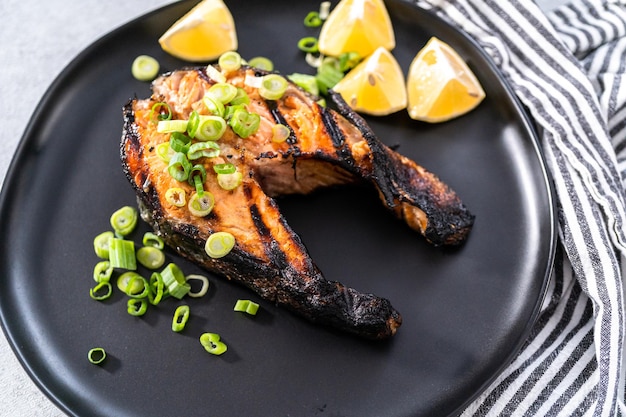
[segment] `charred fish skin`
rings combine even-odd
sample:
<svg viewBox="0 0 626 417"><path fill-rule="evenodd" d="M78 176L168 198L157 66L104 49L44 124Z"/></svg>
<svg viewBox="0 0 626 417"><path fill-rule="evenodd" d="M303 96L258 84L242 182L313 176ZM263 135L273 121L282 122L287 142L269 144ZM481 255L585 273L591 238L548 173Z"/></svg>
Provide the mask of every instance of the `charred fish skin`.
<svg viewBox="0 0 626 417"><path fill-rule="evenodd" d="M140 199L138 205L143 220L150 224L157 234L162 237L168 246L175 248L180 255L192 262L225 277L229 280L244 285L257 293L263 298L289 310L315 323L331 326L336 329L368 339L383 340L393 336L402 323L402 318L387 299L360 292L336 282L326 280L316 268L310 276L304 276L288 264L280 271L257 261L246 252L235 249L222 261L210 260L189 230L175 230L171 224L162 221L153 209L148 208ZM275 257L280 257L280 251L274 249Z"/></svg>
<svg viewBox="0 0 626 417"><path fill-rule="evenodd" d="M244 83L245 77L261 75L260 71L246 67L228 74L228 82L247 90L250 99L249 110L260 115L264 129L244 140L228 130L219 141L223 159L233 163L244 175L242 184L234 190L221 190L213 176L207 176L204 187L214 193L216 202L212 212L204 217L194 217L187 210L168 203L164 196L168 188L181 186L189 195L194 189L190 184L177 182L167 172L167 164L156 153L157 145L170 140L168 135L156 132L156 123L149 121L152 105L164 101L171 107L174 118L187 119L192 110L201 110L202 98L214 81L208 76L205 67L174 71L157 78L152 85L153 95L146 99L131 99L123 108L124 124L120 152L124 173L136 192L142 216L170 247L186 258L217 274L244 285L258 293L263 298L286 308L313 322L331 326L368 339L385 339L395 334L402 321L401 316L386 299L349 288L338 282L327 280L316 266L297 234L289 227L273 197L293 193L306 194L320 188L361 182L372 184L378 191L384 204L396 215L435 244L455 244L464 240L469 230L466 211L455 229L450 214L461 203L452 190L417 164L383 145L359 116L343 108L346 104L337 99L339 111L320 107L314 98L292 83L281 99L271 101L261 98L257 91ZM204 252L204 242L215 231L229 231L235 236L236 245L224 258L212 259ZM289 139L282 143L273 143L267 128L278 122L287 124L291 131ZM200 161L210 173L214 161L203 157Z"/></svg>
<svg viewBox="0 0 626 417"><path fill-rule="evenodd" d="M402 323L402 317L393 307L389 300L370 294L357 291L340 283L326 280L305 251L304 246L297 235L293 235L295 243L300 247L305 265L305 273L287 261L284 253L275 243L267 231L268 227L253 207L253 217L257 218L260 240L271 260L269 263L259 260L237 246L224 258L216 259L209 258L204 251L204 241L198 238L200 232L189 224L174 224L166 220L158 206L147 206L155 201L149 198L142 200L141 193L146 197L150 195L150 190L139 190L135 187L138 194L138 205L141 216L165 242L169 247L173 248L182 256L192 262L251 289L263 298L289 310L315 323L331 326L336 329L368 339L383 340L393 336Z"/></svg>
<svg viewBox="0 0 626 417"><path fill-rule="evenodd" d="M378 190L382 201L396 216L423 234L427 241L436 246L456 246L465 242L475 221L475 217L452 189L435 175L414 162L393 151L382 143L362 116L352 110L339 93L329 90L329 99L339 114L356 126L369 146L373 159L371 163L371 180Z"/></svg>
<svg viewBox="0 0 626 417"><path fill-rule="evenodd" d="M282 155L293 158L293 167L296 179L305 176L299 174L308 160L314 160L318 169L322 160L334 166L336 179L343 175L344 181L337 181L337 185L359 181L369 182L377 189L384 205L397 217L424 236L428 242L436 246L457 246L466 241L476 218L452 189L435 175L413 161L392 150L383 143L372 130L365 119L351 109L339 94L330 89L328 99L333 109L320 106L299 88L288 91L286 98L273 105L272 112L278 120L291 122L299 131L311 130L310 125L323 126L325 140L313 143L297 136L299 140L291 143L289 149ZM306 107L307 118L315 123L303 122L294 112L301 110ZM331 184L321 182L305 187L308 192ZM289 190L282 190L283 195Z"/></svg>
<svg viewBox="0 0 626 417"><path fill-rule="evenodd" d="M386 339L395 334L402 321L401 315L394 309L388 300L371 294L362 293L339 283L326 280L311 259L299 237L289 227L280 213L274 200L266 196L254 181L245 183L243 192L254 228L255 241L246 243L262 247L265 256L261 259L245 249L246 242L238 242L233 250L223 258L215 259L209 257L203 249L208 231L199 224L177 221L169 217L162 204L155 186L159 182L150 180L154 173L142 159L151 149L142 144L131 101L124 108L124 128L121 152L124 173L136 192L141 216L164 241L169 246L186 259L230 280L248 287L263 298L287 309L315 323L328 326L368 339ZM279 227L289 236L289 242L278 242L274 235ZM286 255L285 245L290 247L290 254ZM301 259L298 263L291 261L294 257Z"/></svg>

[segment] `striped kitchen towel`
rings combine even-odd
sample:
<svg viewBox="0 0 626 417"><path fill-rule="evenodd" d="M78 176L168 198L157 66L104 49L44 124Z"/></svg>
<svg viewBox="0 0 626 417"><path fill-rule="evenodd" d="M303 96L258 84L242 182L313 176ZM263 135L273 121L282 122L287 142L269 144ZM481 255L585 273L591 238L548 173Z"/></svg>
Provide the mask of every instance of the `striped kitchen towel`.
<svg viewBox="0 0 626 417"><path fill-rule="evenodd" d="M625 326L622 272L626 244L626 1L604 0L572 0L545 15L534 2L524 0L416 0L419 6L430 9L469 35L489 54L541 130L540 141L556 191L560 241L552 280L538 320L520 353L487 389L465 409L462 416L626 416L624 401L624 342Z"/></svg>

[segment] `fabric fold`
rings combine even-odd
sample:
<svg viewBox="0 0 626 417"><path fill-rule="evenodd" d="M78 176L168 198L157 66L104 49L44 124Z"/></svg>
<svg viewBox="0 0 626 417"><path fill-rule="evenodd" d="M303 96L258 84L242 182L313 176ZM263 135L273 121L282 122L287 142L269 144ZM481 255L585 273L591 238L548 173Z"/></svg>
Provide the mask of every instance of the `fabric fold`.
<svg viewBox="0 0 626 417"><path fill-rule="evenodd" d="M466 33L487 52L541 131L540 142L556 192L560 243L548 296L531 335L515 360L464 412L463 416L510 415L583 415L606 416L626 415L624 404L623 359L625 322L622 275L622 265L626 251L626 195L624 189L626 174L626 84L622 83L626 69L626 7L623 2L611 1L574 0L546 15L531 1L515 1L464 0L459 1L418 0L417 5L431 10Z"/></svg>

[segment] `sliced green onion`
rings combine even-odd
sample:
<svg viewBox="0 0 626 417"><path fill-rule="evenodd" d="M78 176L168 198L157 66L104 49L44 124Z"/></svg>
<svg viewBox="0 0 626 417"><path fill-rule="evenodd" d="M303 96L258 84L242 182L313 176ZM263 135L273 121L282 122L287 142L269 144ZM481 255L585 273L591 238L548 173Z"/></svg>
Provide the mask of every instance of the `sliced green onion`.
<svg viewBox="0 0 626 417"><path fill-rule="evenodd" d="M172 112L171 108L168 103L164 102L157 102L151 107L151 111L149 115L149 120L155 121L166 120L170 120L172 116ZM156 120L155 117L155 113L156 115ZM165 112L162 111L165 110Z"/></svg>
<svg viewBox="0 0 626 417"><path fill-rule="evenodd" d="M304 52L311 53L315 53L319 52L318 45L318 39L314 37L304 37L299 40L297 44L298 49Z"/></svg>
<svg viewBox="0 0 626 417"><path fill-rule="evenodd" d="M178 152L187 153L188 150L191 144L191 138L183 133L177 132L171 132L169 144L171 148L174 152ZM170 159L171 161L171 156Z"/></svg>
<svg viewBox="0 0 626 417"><path fill-rule="evenodd" d="M93 275L94 280L99 283L100 282L108 282L112 276L113 268L109 261L101 261L96 264L94 268Z"/></svg>
<svg viewBox="0 0 626 417"><path fill-rule="evenodd" d="M223 117L225 112L225 108L223 103L218 99L209 94L205 94L202 100L205 106L211 114L211 115L216 116Z"/></svg>
<svg viewBox="0 0 626 417"><path fill-rule="evenodd" d="M143 237L142 240L142 244L145 246L149 246L154 247L161 250L164 248L164 242L162 238L155 234L151 232L146 232Z"/></svg>
<svg viewBox="0 0 626 417"><path fill-rule="evenodd" d="M113 213L110 218L110 223L116 233L123 236L127 235L133 231L137 224L138 218L138 214L137 209L130 206L124 206Z"/></svg>
<svg viewBox="0 0 626 417"><path fill-rule="evenodd" d="M249 104L250 100L248 95L246 91L242 88L238 87L236 96L230 101L230 105L233 106Z"/></svg>
<svg viewBox="0 0 626 417"><path fill-rule="evenodd" d="M193 186L194 186L196 190L196 194L198 194L198 197L202 197L204 193L204 181L201 174L194 174L193 177Z"/></svg>
<svg viewBox="0 0 626 417"><path fill-rule="evenodd" d="M259 69L267 71L271 71L275 68L273 62L269 59L265 57L261 56L257 56L248 60L248 65Z"/></svg>
<svg viewBox="0 0 626 417"><path fill-rule="evenodd" d="M196 194L200 197L202 197L204 192L204 183L206 179L206 170L202 164L197 164L193 166L189 176L189 183L194 186L196 190Z"/></svg>
<svg viewBox="0 0 626 417"><path fill-rule="evenodd" d="M213 167L214 171L218 174L228 174L233 173L237 170L236 169L235 165L231 163L223 163L219 164L215 164Z"/></svg>
<svg viewBox="0 0 626 417"><path fill-rule="evenodd" d="M225 120L220 116L211 116L206 115L198 117L200 118L198 129L195 138L202 141L219 140L222 136L226 130L227 125Z"/></svg>
<svg viewBox="0 0 626 417"><path fill-rule="evenodd" d="M185 153L180 152L176 152L170 160L168 167L168 171L171 176L178 181L183 182L187 180L192 166L187 158Z"/></svg>
<svg viewBox="0 0 626 417"><path fill-rule="evenodd" d="M230 124L230 120L235 112L240 109L242 109L246 112L245 104L232 105L232 104L225 107L224 119Z"/></svg>
<svg viewBox="0 0 626 417"><path fill-rule="evenodd" d="M150 81L154 79L157 75L160 67L158 61L154 58L150 56L146 55L138 55L134 60L131 67L131 72L134 78L140 81Z"/></svg>
<svg viewBox="0 0 626 417"><path fill-rule="evenodd" d="M360 54L356 52L343 52L339 57L339 70L344 73L355 67L361 60Z"/></svg>
<svg viewBox="0 0 626 417"><path fill-rule="evenodd" d="M128 296L134 298L144 298L148 296L149 291L148 284L147 280L137 273L133 271L127 271L119 276L117 280L117 285L118 289Z"/></svg>
<svg viewBox="0 0 626 417"><path fill-rule="evenodd" d="M97 365L103 362L106 358L106 352L103 348L99 347L97 347L89 350L88 355L88 359L90 363Z"/></svg>
<svg viewBox="0 0 626 417"><path fill-rule="evenodd" d="M161 271L161 275L164 283L164 285L167 289L170 295L178 299L183 298L190 290L190 285L186 282L185 277L182 271L176 264L170 263Z"/></svg>
<svg viewBox="0 0 626 417"><path fill-rule="evenodd" d="M190 138L194 138L198 128L199 124L199 116L198 112L194 110L190 114L187 125L186 130L186 131Z"/></svg>
<svg viewBox="0 0 626 417"><path fill-rule="evenodd" d="M162 250L156 248L152 246L143 246L137 250L136 256L139 263L145 267L149 269L155 269L160 268L164 264L165 260L165 256Z"/></svg>
<svg viewBox="0 0 626 417"><path fill-rule="evenodd" d="M290 75L289 74L288 79L306 91L313 95L318 96L319 94L319 88L317 84L317 80L314 75L299 73L294 73Z"/></svg>
<svg viewBox="0 0 626 417"><path fill-rule="evenodd" d="M220 258L225 256L233 249L235 244L235 240L234 236L230 233L226 232L215 232L209 236L205 244L205 251L210 257L215 259Z"/></svg>
<svg viewBox="0 0 626 417"><path fill-rule="evenodd" d="M209 88L207 92L210 96L220 101L224 104L228 103L236 97L237 93L237 87L229 83L216 83Z"/></svg>
<svg viewBox="0 0 626 417"><path fill-rule="evenodd" d="M190 172L189 179L188 181L190 185L194 185L194 179L191 177L199 176L202 183L204 183L207 175L205 167L201 164L197 164L192 167L192 168Z"/></svg>
<svg viewBox="0 0 626 417"><path fill-rule="evenodd" d="M110 231L107 231L100 234L95 237L93 242L94 246L94 250L96 254L99 258L105 259L109 259L109 240L114 237L114 233Z"/></svg>
<svg viewBox="0 0 626 417"><path fill-rule="evenodd" d="M149 284L148 301L153 305L158 305L162 299L164 295L164 286L165 288L164 282L162 276L159 272L153 272L150 278Z"/></svg>
<svg viewBox="0 0 626 417"><path fill-rule="evenodd" d="M272 128L272 141L274 142L281 143L287 140L291 134L291 129L287 126L283 124L277 123Z"/></svg>
<svg viewBox="0 0 626 417"><path fill-rule="evenodd" d="M187 204L186 201L186 195L185 191L181 188L177 187L173 187L166 190L165 197L167 202L177 207L183 207Z"/></svg>
<svg viewBox="0 0 626 417"><path fill-rule="evenodd" d="M200 342L206 351L214 355L220 355L227 351L227 345L221 341L220 335L215 333L203 333L200 337Z"/></svg>
<svg viewBox="0 0 626 417"><path fill-rule="evenodd" d="M305 58L306 63L315 68L319 68L319 66L321 66L323 59L323 55L320 54L306 53Z"/></svg>
<svg viewBox="0 0 626 417"><path fill-rule="evenodd" d="M187 152L187 156L189 160L194 160L203 157L211 158L219 156L220 152L220 147L216 142L212 141L208 141L204 142L197 142L192 144Z"/></svg>
<svg viewBox="0 0 626 417"><path fill-rule="evenodd" d="M234 189L241 185L243 177L242 173L238 171L231 173L227 174L219 173L217 176L217 181L219 186L223 189L229 191Z"/></svg>
<svg viewBox="0 0 626 417"><path fill-rule="evenodd" d="M244 85L253 88L257 89L260 88L262 81L262 76L258 76L251 74L246 74L245 78L244 79Z"/></svg>
<svg viewBox="0 0 626 417"><path fill-rule="evenodd" d="M202 283L201 288L197 291L193 291L193 288L189 291L188 295L191 297L198 298L204 296L208 291L210 284L208 278L202 275L196 274L190 274L185 277L186 281L190 283L190 281L199 281ZM190 284L190 288L194 286Z"/></svg>
<svg viewBox="0 0 626 417"><path fill-rule="evenodd" d="M111 238L109 241L109 260L112 267L129 270L131 271L136 270L136 258L135 254L134 243L132 240L128 240L117 238Z"/></svg>
<svg viewBox="0 0 626 417"><path fill-rule="evenodd" d="M250 315L256 315L257 313L259 308L259 304L254 302L250 300L244 300L240 299L238 300L237 300L235 305L233 309L234 311L243 312L244 312Z"/></svg>
<svg viewBox="0 0 626 417"><path fill-rule="evenodd" d="M97 283L94 287L90 289L90 297L95 300L99 301L107 299L111 296L112 292L112 287L109 281L102 281Z"/></svg>
<svg viewBox="0 0 626 417"><path fill-rule="evenodd" d="M226 82L226 77L216 68L212 65L207 65L206 70L207 76L213 80L217 82Z"/></svg>
<svg viewBox="0 0 626 417"><path fill-rule="evenodd" d="M327 65L332 67L333 69L340 70L340 62L338 58L333 56L324 56L322 61L322 65Z"/></svg>
<svg viewBox="0 0 626 417"><path fill-rule="evenodd" d="M188 124L188 120L183 120L177 119L179 120L162 120L158 122L157 127L157 132L161 133L182 132L186 132Z"/></svg>
<svg viewBox="0 0 626 417"><path fill-rule="evenodd" d="M181 332L184 328L189 318L190 314L190 309L188 305L181 305L176 308L172 320L172 326L171 324L172 331L177 332Z"/></svg>
<svg viewBox="0 0 626 417"><path fill-rule="evenodd" d="M223 71L227 72L236 71L241 67L242 63L242 59L239 53L235 51L229 51L222 54L218 59L218 64Z"/></svg>
<svg viewBox="0 0 626 417"><path fill-rule="evenodd" d="M262 77L262 81L261 86L259 89L259 94L264 98L270 100L277 100L281 98L285 92L287 88L288 84L287 80L283 77L277 74L269 74Z"/></svg>
<svg viewBox="0 0 626 417"><path fill-rule="evenodd" d="M204 187L203 183L202 178L199 174L197 174L193 176L193 184L195 188L197 196L202 197L204 193Z"/></svg>
<svg viewBox="0 0 626 417"><path fill-rule="evenodd" d="M305 26L310 27L318 27L322 25L322 20L318 11L311 11L305 17L303 22Z"/></svg>
<svg viewBox="0 0 626 417"><path fill-rule="evenodd" d="M158 156L165 162L169 162L169 161L174 153L174 151L171 147L169 142L164 142L157 145L156 151Z"/></svg>
<svg viewBox="0 0 626 417"><path fill-rule="evenodd" d="M147 300L142 299L131 298L127 300L127 311L129 315L136 316L142 316L146 313L148 306Z"/></svg>
<svg viewBox="0 0 626 417"><path fill-rule="evenodd" d="M320 19L325 20L328 18L330 11L331 2L329 1L323 1L320 5L319 15Z"/></svg>
<svg viewBox="0 0 626 417"><path fill-rule="evenodd" d="M333 61L325 62L318 68L316 76L319 88L322 93L326 94L328 90L335 86L344 76L343 72L339 69L337 60Z"/></svg>
<svg viewBox="0 0 626 417"><path fill-rule="evenodd" d="M260 116L255 113L251 113L246 110L242 108L236 110L233 114L229 121L229 124L235 133L239 136L244 139L257 132L260 125Z"/></svg>
<svg viewBox="0 0 626 417"><path fill-rule="evenodd" d="M215 203L214 195L206 190L201 196L197 193L192 194L187 205L188 208L192 215L199 217L204 217L208 215L212 210Z"/></svg>

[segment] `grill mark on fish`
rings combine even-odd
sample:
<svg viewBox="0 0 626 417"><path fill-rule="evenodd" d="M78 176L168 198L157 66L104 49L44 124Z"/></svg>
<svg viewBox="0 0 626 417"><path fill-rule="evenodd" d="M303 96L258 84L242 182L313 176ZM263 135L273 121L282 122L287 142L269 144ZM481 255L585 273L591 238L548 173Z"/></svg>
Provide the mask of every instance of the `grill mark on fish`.
<svg viewBox="0 0 626 417"><path fill-rule="evenodd" d="M337 158L345 163L347 169L352 172L356 170L356 165L350 149L345 143L346 139L343 132L339 128L332 113L325 108L318 105L324 127L331 139L332 143L336 150L336 154Z"/></svg>
<svg viewBox="0 0 626 417"><path fill-rule="evenodd" d="M174 71L154 80L152 97L144 100L132 99L123 109L124 126L120 154L124 172L137 194L141 215L165 241L181 255L211 271L250 288L264 298L288 309L313 322L331 326L369 339L385 339L396 333L403 319L387 299L360 291L326 279L311 258L300 238L288 225L273 197L282 194L311 192L322 187L362 182L371 184L377 190L388 209L435 245L457 245L465 240L473 222L473 217L453 191L433 175L412 161L396 153L380 142L364 120L349 109L338 95L330 94L337 111L320 107L311 96L290 82L284 99L268 102L248 87L251 97L250 110L258 113L268 123L285 122L297 143L275 143L261 131L242 141L230 133L219 141L224 157L236 165L244 175L242 185L233 191L221 190L210 175L204 186L215 194L216 204L211 214L204 218L194 218L185 209L168 206L163 196L168 187L179 186L191 193L193 186L176 182L167 173L166 164L153 152L144 152L169 139L166 135L157 133L153 124L146 122L148 110L155 101L164 101L171 105L175 118L185 118L197 106L202 94L216 81L207 76L204 68ZM230 253L219 259L209 258L204 251L204 242L214 231L231 231L236 237L236 245ZM243 88L245 75L261 76L265 72L245 67L228 75L228 81ZM207 167L211 171L209 161L201 160Z"/></svg>
<svg viewBox="0 0 626 417"><path fill-rule="evenodd" d="M285 125L289 129L290 133L287 139L286 138L286 143L293 145L293 144L297 143L297 139L291 127L287 122L285 118L277 107L276 102L274 101L268 101L268 107L275 121L280 124Z"/></svg>
<svg viewBox="0 0 626 417"><path fill-rule="evenodd" d="M322 119L324 126L330 137L335 148L342 148L345 142L345 138L342 131L340 130L335 121L334 118L330 112L323 107L321 110Z"/></svg>
<svg viewBox="0 0 626 417"><path fill-rule="evenodd" d="M250 206L251 216L255 227L259 234L261 243L263 245L265 253L270 260L270 262L276 265L279 270L285 270L289 265L285 255L276 244L276 243L272 238L269 227L263 220L258 207L255 203Z"/></svg>

